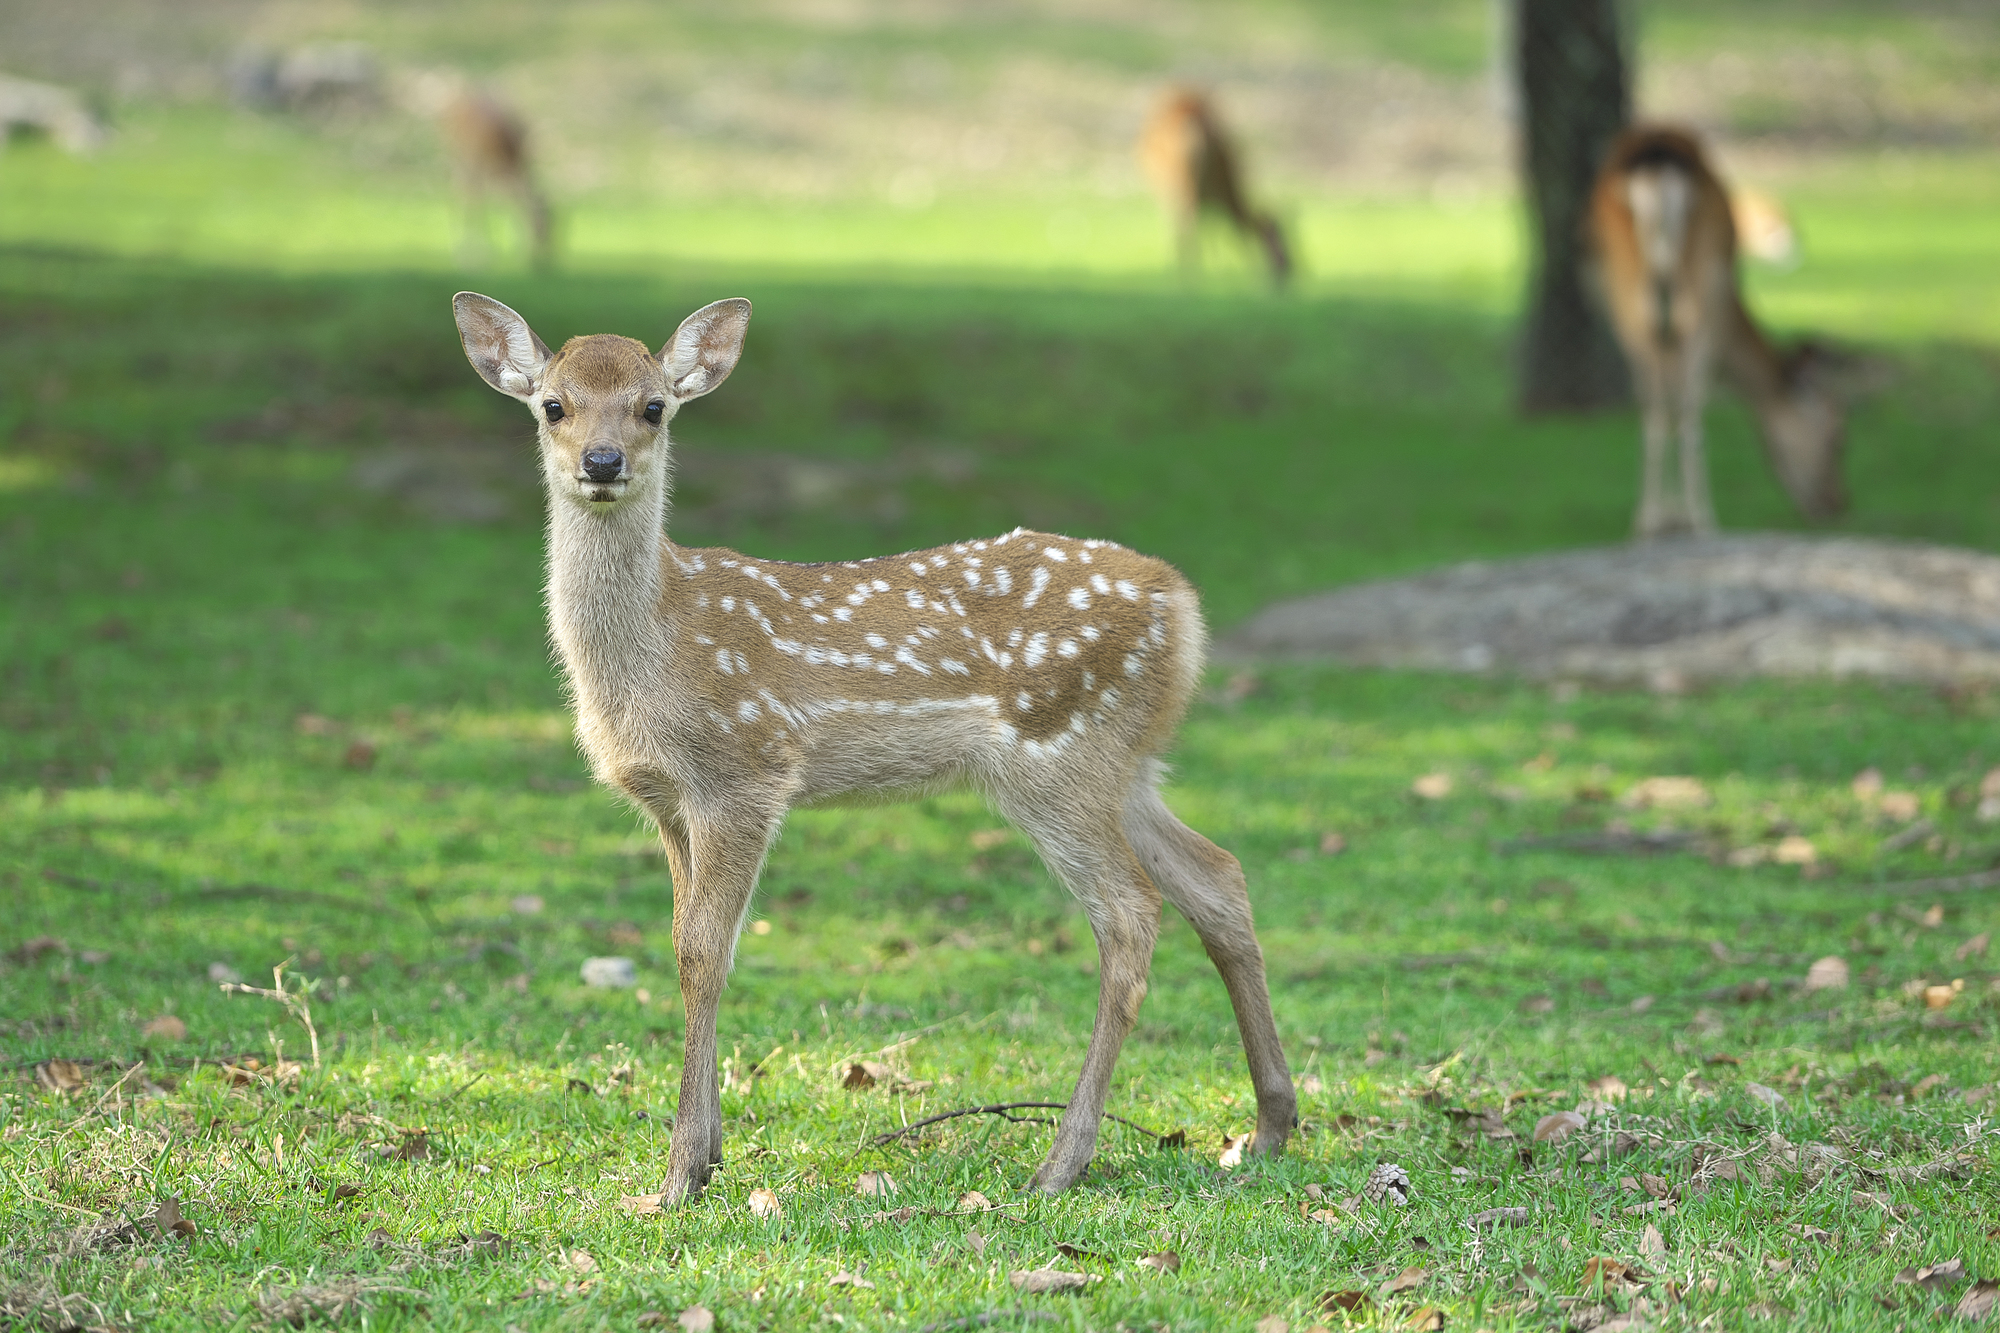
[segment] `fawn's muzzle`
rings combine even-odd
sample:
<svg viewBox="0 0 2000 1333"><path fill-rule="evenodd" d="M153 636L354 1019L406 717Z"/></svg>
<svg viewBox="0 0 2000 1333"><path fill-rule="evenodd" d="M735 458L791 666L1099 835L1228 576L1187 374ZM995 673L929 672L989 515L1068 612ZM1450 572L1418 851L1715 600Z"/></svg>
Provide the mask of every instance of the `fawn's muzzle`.
<svg viewBox="0 0 2000 1333"><path fill-rule="evenodd" d="M625 460L622 451L608 447L596 447L585 452L581 460L583 469L587 477L593 482L609 482L617 480L624 468Z"/></svg>

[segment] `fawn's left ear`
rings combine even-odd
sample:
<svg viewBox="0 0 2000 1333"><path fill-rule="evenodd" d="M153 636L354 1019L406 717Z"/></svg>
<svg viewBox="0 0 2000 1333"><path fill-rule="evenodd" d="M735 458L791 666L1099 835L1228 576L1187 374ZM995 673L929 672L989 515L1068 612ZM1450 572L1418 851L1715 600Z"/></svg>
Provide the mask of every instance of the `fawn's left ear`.
<svg viewBox="0 0 2000 1333"><path fill-rule="evenodd" d="M473 367L493 389L527 402L536 394L536 383L552 353L518 314L498 301L473 292L459 292L453 299L454 313L465 353Z"/></svg>
<svg viewBox="0 0 2000 1333"><path fill-rule="evenodd" d="M730 298L712 303L689 316L661 351L660 358L671 393L682 402L705 394L720 386L731 372L739 359L751 312L751 302L742 298Z"/></svg>

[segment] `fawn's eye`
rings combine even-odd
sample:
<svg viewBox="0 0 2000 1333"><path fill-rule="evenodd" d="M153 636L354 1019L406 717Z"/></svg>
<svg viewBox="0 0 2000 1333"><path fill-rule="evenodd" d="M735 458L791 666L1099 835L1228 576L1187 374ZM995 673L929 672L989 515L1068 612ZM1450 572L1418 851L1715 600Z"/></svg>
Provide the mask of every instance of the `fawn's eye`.
<svg viewBox="0 0 2000 1333"><path fill-rule="evenodd" d="M656 425L660 424L663 418L664 403L656 401L648 404L645 408L643 414L644 418L648 423Z"/></svg>
<svg viewBox="0 0 2000 1333"><path fill-rule="evenodd" d="M560 401L551 399L544 402L542 406L547 421L554 423L564 418L564 411Z"/></svg>

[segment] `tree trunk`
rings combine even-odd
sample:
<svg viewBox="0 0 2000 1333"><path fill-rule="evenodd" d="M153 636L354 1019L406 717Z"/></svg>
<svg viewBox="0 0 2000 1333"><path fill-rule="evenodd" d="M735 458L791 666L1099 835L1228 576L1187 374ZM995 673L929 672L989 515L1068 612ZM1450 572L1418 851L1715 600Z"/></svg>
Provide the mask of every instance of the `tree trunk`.
<svg viewBox="0 0 2000 1333"><path fill-rule="evenodd" d="M1627 367L1602 314L1582 279L1583 231L1590 192L1605 153L1630 116L1630 96L1618 18L1619 0L1517 0L1515 43L1521 89L1526 185L1533 215L1536 254L1521 361L1521 408L1529 413L1589 410L1622 404L1631 399Z"/></svg>

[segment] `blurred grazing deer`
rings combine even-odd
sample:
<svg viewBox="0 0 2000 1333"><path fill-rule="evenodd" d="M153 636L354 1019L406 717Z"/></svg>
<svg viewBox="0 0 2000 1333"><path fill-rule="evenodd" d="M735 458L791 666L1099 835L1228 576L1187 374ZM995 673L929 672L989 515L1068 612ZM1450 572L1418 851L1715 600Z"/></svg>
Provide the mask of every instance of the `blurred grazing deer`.
<svg viewBox="0 0 2000 1333"><path fill-rule="evenodd" d="M450 154L454 175L468 211L468 228L484 232L487 209L495 196L512 202L521 212L530 242L531 259L536 267L547 267L553 258L552 218L548 200L536 182L529 153L527 128L517 113L494 95L454 78L437 78L426 83L420 91L420 102L435 116Z"/></svg>
<svg viewBox="0 0 2000 1333"><path fill-rule="evenodd" d="M1190 89L1174 89L1164 98L1144 128L1137 148L1142 165L1174 221L1181 264L1189 272L1199 266L1199 222L1204 211L1224 214L1236 228L1262 246L1274 282L1282 287L1291 275L1291 258L1281 227L1272 215L1252 209L1243 187L1237 152L1205 96Z"/></svg>
<svg viewBox="0 0 2000 1333"><path fill-rule="evenodd" d="M715 1042L719 1001L765 859L790 808L971 787L1023 831L1083 905L1100 948L1100 1002L1076 1085L1033 1187L1053 1194L1076 1182L1092 1157L1116 1059L1144 996L1164 897L1190 921L1222 977L1235 1010L1258 1104L1254 1151L1278 1151L1295 1125L1296 1096L1275 1027L1243 873L1237 860L1182 824L1160 798L1164 752L1200 683L1206 637L1195 591L1173 567L1112 543L1017 531L870 561L794 564L672 544L664 529L673 463L667 424L684 404L719 387L737 364L751 311L747 300L721 300L691 314L658 352L616 334L573 338L554 354L512 309L469 291L453 301L467 359L491 387L522 402L536 419L548 506L547 611L577 717L576 734L595 774L657 824L673 883L673 940L685 1008L685 1051L663 1196L677 1204L701 1190L723 1150Z"/></svg>
<svg viewBox="0 0 2000 1333"><path fill-rule="evenodd" d="M1748 400L1757 416L1768 460L1797 508L1810 519L1832 518L1846 507L1840 472L1844 422L1827 355L1809 343L1782 353L1767 340L1743 306L1737 274L1737 237L1726 192L1691 134L1656 125L1629 128L1616 140L1596 183L1588 214L1596 276L1616 334L1631 366L1642 410L1643 478L1634 531L1642 540L1682 532L1705 535L1717 529L1704 454L1702 416L1711 378L1718 368ZM1668 452L1678 442L1678 486L1666 478Z"/></svg>

